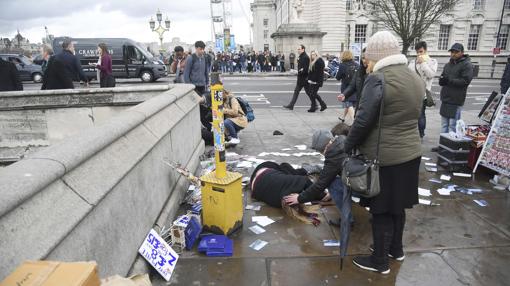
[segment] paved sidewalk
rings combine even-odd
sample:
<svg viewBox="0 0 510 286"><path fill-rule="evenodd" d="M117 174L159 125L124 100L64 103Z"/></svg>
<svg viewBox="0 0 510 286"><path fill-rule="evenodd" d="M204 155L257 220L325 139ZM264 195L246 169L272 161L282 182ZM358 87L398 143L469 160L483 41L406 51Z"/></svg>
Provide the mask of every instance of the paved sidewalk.
<svg viewBox="0 0 510 286"><path fill-rule="evenodd" d="M430 189L434 195L430 199L439 206L419 205L408 211L404 239L406 258L402 263L391 261L391 272L388 276L361 270L351 264L352 255L369 254L368 247L371 243L371 228L369 222L369 215L365 209L353 203L353 211L356 223L352 233L343 271L339 269L338 247L323 247L323 239L338 239L339 229L328 225L327 218L339 218L338 212L334 206L323 207L321 216L323 223L316 227L299 222L288 217L280 210L262 204L261 211L245 210L243 229L234 234L234 256L229 258L209 258L194 251L182 253L170 285L399 285L508 285L510 278L508 263L510 256L510 197L508 192L493 190L488 181L489 175L480 171L475 179L452 177L451 183L467 187L480 188L485 191L479 195L468 195L454 192L449 196L440 196L436 191L441 185L427 181L431 178L439 178L443 171L436 174L427 172L422 164L420 171L420 187ZM327 110L321 113L309 114L304 108L292 111L273 109L255 110L256 120L240 133L241 144L228 150L240 154L256 156L261 152L312 152L308 151L282 151L281 148L290 148L298 144L310 145L312 131L317 128L330 128L337 123L340 110ZM424 156L432 158L431 162L435 162L436 155L428 151L438 142L439 120L437 109L428 111L428 128L423 147ZM267 232L257 235L247 229L254 224L250 218L255 215L266 215L278 221L264 228ZM308 163L321 163L320 157L283 157L268 156L257 158L297 164ZM257 252L248 246L257 239L268 241L268 245ZM467 123L477 123L476 113L462 114ZM484 199L490 204L486 207L479 207L472 199ZM152 273L154 285L168 285L156 275ZM244 192L245 203L252 203L248 191ZM285 135L273 136L273 130L280 130ZM251 170L246 170L245 175L249 175Z"/></svg>

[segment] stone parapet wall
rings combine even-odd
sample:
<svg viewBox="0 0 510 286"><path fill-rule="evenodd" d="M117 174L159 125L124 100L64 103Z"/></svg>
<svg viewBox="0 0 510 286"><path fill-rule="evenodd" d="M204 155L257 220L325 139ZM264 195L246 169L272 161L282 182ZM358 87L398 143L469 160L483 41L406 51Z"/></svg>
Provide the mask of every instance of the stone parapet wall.
<svg viewBox="0 0 510 286"><path fill-rule="evenodd" d="M161 162L164 158L181 163L193 171L199 166L199 156L203 153L204 145L201 139L198 100L191 85L179 85L159 92L158 96L123 111L98 126L87 128L44 149L28 155L22 160L0 170L0 281L25 260L45 259L71 261L94 260L99 263L101 277L115 274L126 275L137 257L137 251L147 233L154 224L173 216L185 192L187 181Z"/></svg>

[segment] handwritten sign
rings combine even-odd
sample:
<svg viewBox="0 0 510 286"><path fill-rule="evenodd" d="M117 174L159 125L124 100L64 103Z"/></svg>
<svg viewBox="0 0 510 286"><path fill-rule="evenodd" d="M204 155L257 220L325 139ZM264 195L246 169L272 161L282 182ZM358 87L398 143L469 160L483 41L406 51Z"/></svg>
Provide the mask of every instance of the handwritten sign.
<svg viewBox="0 0 510 286"><path fill-rule="evenodd" d="M142 244L139 250L139 252L160 274L166 281L170 281L173 272L179 256L159 235L153 228L151 230Z"/></svg>

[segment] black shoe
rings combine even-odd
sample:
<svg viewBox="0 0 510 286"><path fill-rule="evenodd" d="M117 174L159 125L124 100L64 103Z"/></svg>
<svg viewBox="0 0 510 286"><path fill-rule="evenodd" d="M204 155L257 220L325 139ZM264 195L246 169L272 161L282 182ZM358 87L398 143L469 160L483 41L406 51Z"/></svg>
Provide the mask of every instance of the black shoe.
<svg viewBox="0 0 510 286"><path fill-rule="evenodd" d="M391 251L388 253L388 257L389 257L396 260L400 262L404 260L405 259L405 255L403 251L404 250L399 250L401 251ZM372 253L374 251L373 246L374 245L370 245L369 248Z"/></svg>
<svg viewBox="0 0 510 286"><path fill-rule="evenodd" d="M313 107L308 110L307 111L312 113L317 111L319 109L317 107Z"/></svg>
<svg viewBox="0 0 510 286"><path fill-rule="evenodd" d="M383 274L389 274L390 270L389 265L376 265L373 261L372 256L356 256L358 257L354 257L352 261L354 265L355 265L363 269L376 272Z"/></svg>
<svg viewBox="0 0 510 286"><path fill-rule="evenodd" d="M289 110L293 110L293 106L287 105L285 105L282 107Z"/></svg>
<svg viewBox="0 0 510 286"><path fill-rule="evenodd" d="M326 106L325 104L321 106L320 110L321 112L327 109L327 104Z"/></svg>
<svg viewBox="0 0 510 286"><path fill-rule="evenodd" d="M434 152L438 152L439 151L439 147L434 147L430 149L432 150L430 151Z"/></svg>

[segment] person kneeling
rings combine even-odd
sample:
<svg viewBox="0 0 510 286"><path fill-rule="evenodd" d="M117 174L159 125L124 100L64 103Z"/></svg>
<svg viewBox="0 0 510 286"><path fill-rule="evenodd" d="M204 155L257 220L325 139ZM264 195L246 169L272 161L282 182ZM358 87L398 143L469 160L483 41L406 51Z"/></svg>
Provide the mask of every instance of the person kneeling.
<svg viewBox="0 0 510 286"><path fill-rule="evenodd" d="M224 123L227 135L228 135L229 139L225 144L236 145L240 143L238 135L239 131L247 127L248 123L246 116L243 111L239 103L232 93L224 90L223 95L224 107L223 111L224 115Z"/></svg>

